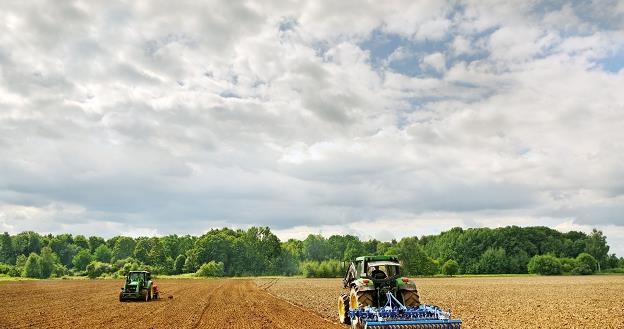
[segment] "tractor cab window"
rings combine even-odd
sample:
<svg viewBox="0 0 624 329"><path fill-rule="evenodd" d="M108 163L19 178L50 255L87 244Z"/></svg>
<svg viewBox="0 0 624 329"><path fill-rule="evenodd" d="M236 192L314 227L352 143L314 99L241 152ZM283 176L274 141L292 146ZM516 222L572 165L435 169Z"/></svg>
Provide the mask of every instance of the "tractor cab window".
<svg viewBox="0 0 624 329"><path fill-rule="evenodd" d="M129 276L129 280L132 282L137 281L141 279L143 279L143 273L137 272L131 272Z"/></svg>
<svg viewBox="0 0 624 329"><path fill-rule="evenodd" d="M399 275L399 270L400 264L396 262L388 261L376 261L368 263L368 269L367 273L370 278L377 279L383 279L395 277Z"/></svg>

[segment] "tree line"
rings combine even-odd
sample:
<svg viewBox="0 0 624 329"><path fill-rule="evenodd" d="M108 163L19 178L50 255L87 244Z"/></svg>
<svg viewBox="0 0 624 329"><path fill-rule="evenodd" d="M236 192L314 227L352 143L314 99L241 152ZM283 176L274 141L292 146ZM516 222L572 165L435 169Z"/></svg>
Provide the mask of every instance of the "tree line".
<svg viewBox="0 0 624 329"><path fill-rule="evenodd" d="M117 277L130 270L148 269L157 274L173 275L187 273L210 276L303 275L309 277L341 277L346 263L361 255L398 255L403 264L403 271L406 275L531 273L550 274L570 273L587 274L597 271L624 271L624 260L609 253L609 247L602 232L595 230L589 234L573 231L564 233L545 227L524 227L510 226L502 228L454 228L441 234L387 241L370 240L364 241L353 235L333 235L328 238L312 234L303 240L290 239L282 242L268 227L253 227L246 230L225 228L212 230L200 236L127 237L121 236L105 239L101 237L65 234L55 235L42 235L32 231L11 235L6 232L0 236L0 275L42 278L76 275L86 275L90 277L109 276Z"/></svg>

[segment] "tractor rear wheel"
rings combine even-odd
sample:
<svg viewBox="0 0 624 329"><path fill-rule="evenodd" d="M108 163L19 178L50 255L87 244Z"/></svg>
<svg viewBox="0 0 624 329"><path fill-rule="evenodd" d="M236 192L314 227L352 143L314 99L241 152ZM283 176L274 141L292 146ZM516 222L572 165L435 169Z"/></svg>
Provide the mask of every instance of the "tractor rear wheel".
<svg viewBox="0 0 624 329"><path fill-rule="evenodd" d="M349 308L352 309L362 308L368 306L373 306L373 291L359 291L354 287L350 290L349 301ZM352 329L363 329L364 325L362 321L356 316L351 322Z"/></svg>
<svg viewBox="0 0 624 329"><path fill-rule="evenodd" d="M354 309L369 306L373 306L373 291L357 291L356 288L352 288L350 295L350 304L349 302L350 309Z"/></svg>
<svg viewBox="0 0 624 329"><path fill-rule="evenodd" d="M420 306L420 302L418 293L416 290L410 291L412 290L403 290L401 291L401 295L403 302L404 306L409 307L418 307Z"/></svg>
<svg viewBox="0 0 624 329"><path fill-rule="evenodd" d="M350 324L351 321L349 313L349 295L345 293L343 293L339 298L338 302L338 306L339 320L341 324Z"/></svg>

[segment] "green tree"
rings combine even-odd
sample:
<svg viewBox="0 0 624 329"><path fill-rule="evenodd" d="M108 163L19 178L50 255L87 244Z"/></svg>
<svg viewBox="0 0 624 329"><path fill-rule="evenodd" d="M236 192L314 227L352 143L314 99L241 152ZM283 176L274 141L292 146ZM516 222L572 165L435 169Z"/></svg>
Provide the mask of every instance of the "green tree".
<svg viewBox="0 0 624 329"><path fill-rule="evenodd" d="M177 256L174 263L174 274L179 274L183 272L185 261L186 263L186 256L182 254L181 254Z"/></svg>
<svg viewBox="0 0 624 329"><path fill-rule="evenodd" d="M459 265L457 261L450 259L444 263L444 264L442 268L442 273L445 275L452 276L458 274L459 270Z"/></svg>
<svg viewBox="0 0 624 329"><path fill-rule="evenodd" d="M42 245L42 240L40 235L32 231L28 231L17 234L13 239L13 245L15 249L15 253L18 254L28 255L31 253L40 253Z"/></svg>
<svg viewBox="0 0 624 329"><path fill-rule="evenodd" d="M89 250L93 253L95 253L95 250L101 245L105 245L106 243L104 239L100 237L94 236L90 236L88 239ZM110 246L109 249L110 251Z"/></svg>
<svg viewBox="0 0 624 329"><path fill-rule="evenodd" d="M302 260L304 259L303 248L303 242L300 240L293 239L289 239L289 240L283 243L282 244L282 249L286 250L291 255L297 260Z"/></svg>
<svg viewBox="0 0 624 329"><path fill-rule="evenodd" d="M328 254L328 247L326 241L324 237L320 235L314 235L310 234L303 242L303 254L305 259L310 260L314 260L318 261L325 260Z"/></svg>
<svg viewBox="0 0 624 329"><path fill-rule="evenodd" d="M88 277L92 279L99 277L103 274L106 273L110 273L112 272L112 268L110 264L108 264L96 261L92 261L87 265L85 269Z"/></svg>
<svg viewBox="0 0 624 329"><path fill-rule="evenodd" d="M162 244L165 251L166 256L171 258L174 259L180 254L179 249L181 238L176 235L169 235L159 239Z"/></svg>
<svg viewBox="0 0 624 329"><path fill-rule="evenodd" d="M41 278L49 278L53 274L55 270L55 265L60 264L57 256L50 247L44 247L41 252Z"/></svg>
<svg viewBox="0 0 624 329"><path fill-rule="evenodd" d="M561 265L562 272L567 273L569 273L573 271L578 265L576 259L567 257L561 257L563 258L559 258Z"/></svg>
<svg viewBox="0 0 624 329"><path fill-rule="evenodd" d="M113 261L127 258L132 256L135 246L135 242L132 238L126 237L119 237L115 239L112 259Z"/></svg>
<svg viewBox="0 0 624 329"><path fill-rule="evenodd" d="M363 255L364 254L363 247L362 243L360 243L358 239L357 241L349 241L342 257L341 257L337 259L341 259L344 261L352 261L356 258Z"/></svg>
<svg viewBox="0 0 624 329"><path fill-rule="evenodd" d="M606 242L606 236L603 235L603 232L598 230L594 228L586 241L585 252L593 256L597 260L598 272L600 272L601 268L601 264L605 262L608 256L609 249L610 249Z"/></svg>
<svg viewBox="0 0 624 329"><path fill-rule="evenodd" d="M90 250L89 242L88 241L85 236L81 235L76 235L78 236L74 237L74 241L73 244L82 249L85 249Z"/></svg>
<svg viewBox="0 0 624 329"><path fill-rule="evenodd" d="M218 262L212 261L202 265L199 269L196 274L197 276L206 277L220 277L224 275L224 263L222 262Z"/></svg>
<svg viewBox="0 0 624 329"><path fill-rule="evenodd" d="M5 231L0 238L0 263L15 264L15 260L16 256L15 250L13 246L13 242L10 235Z"/></svg>
<svg viewBox="0 0 624 329"><path fill-rule="evenodd" d="M410 237L408 238L404 238L398 243L399 256L402 260L404 264L404 268L409 275L433 275L438 273L439 264L427 255L423 248L419 243L417 237Z"/></svg>
<svg viewBox="0 0 624 329"><path fill-rule="evenodd" d="M159 266L163 267L166 263L167 258L167 254L162 243L157 239L153 242L153 243L151 248L148 254L148 264Z"/></svg>
<svg viewBox="0 0 624 329"><path fill-rule="evenodd" d="M582 253L577 256L576 261L577 266L571 271L575 274L587 275L594 273L597 267L598 262L593 256L587 253Z"/></svg>
<svg viewBox="0 0 624 329"><path fill-rule="evenodd" d="M93 261L93 257L89 251L88 249L83 249L78 252L74 257L72 261L72 263L77 270L83 271L86 269L87 265Z"/></svg>
<svg viewBox="0 0 624 329"><path fill-rule="evenodd" d="M151 245L150 241L148 239L144 238L140 238L137 242L134 248L133 257L138 260L144 263L148 263L148 255L150 251Z"/></svg>
<svg viewBox="0 0 624 329"><path fill-rule="evenodd" d="M40 278L41 276L41 257L35 253L33 251L28 257L25 263L22 274L23 277L34 278Z"/></svg>
<svg viewBox="0 0 624 329"><path fill-rule="evenodd" d="M101 262L105 263L109 263L111 260L112 256L112 252L109 247L105 244L101 244L95 249L94 254L94 256L95 260Z"/></svg>
<svg viewBox="0 0 624 329"><path fill-rule="evenodd" d="M479 273L486 274L498 274L507 273L508 266L508 262L505 250L502 248L488 248L483 254L480 259L478 265L478 269Z"/></svg>
<svg viewBox="0 0 624 329"><path fill-rule="evenodd" d="M73 238L71 234L61 234L54 237L49 241L49 245L52 249L58 256L61 263L67 267L71 267L73 258L79 251L79 247L73 244Z"/></svg>
<svg viewBox="0 0 624 329"><path fill-rule="evenodd" d="M537 255L532 257L528 264L528 272L533 274L548 275L557 275L562 273L561 262L555 257L551 255Z"/></svg>
<svg viewBox="0 0 624 329"><path fill-rule="evenodd" d="M22 268L25 266L27 259L27 258L25 255L21 254L16 257L16 267L21 268Z"/></svg>

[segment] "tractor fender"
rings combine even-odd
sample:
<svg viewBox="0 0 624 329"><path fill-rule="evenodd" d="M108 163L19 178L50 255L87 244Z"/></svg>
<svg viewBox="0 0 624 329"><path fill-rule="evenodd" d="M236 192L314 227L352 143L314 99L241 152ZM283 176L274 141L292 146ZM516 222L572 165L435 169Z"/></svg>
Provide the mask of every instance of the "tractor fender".
<svg viewBox="0 0 624 329"><path fill-rule="evenodd" d="M369 280L363 279L365 280L360 279L358 280L353 281L353 286L358 292L363 291L374 291L375 289L374 284Z"/></svg>
<svg viewBox="0 0 624 329"><path fill-rule="evenodd" d="M407 282L402 281L402 279L398 279L397 282L397 289L400 290L416 291L417 289L415 282L410 280Z"/></svg>

